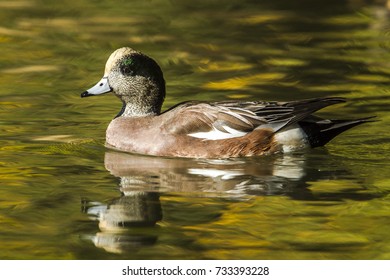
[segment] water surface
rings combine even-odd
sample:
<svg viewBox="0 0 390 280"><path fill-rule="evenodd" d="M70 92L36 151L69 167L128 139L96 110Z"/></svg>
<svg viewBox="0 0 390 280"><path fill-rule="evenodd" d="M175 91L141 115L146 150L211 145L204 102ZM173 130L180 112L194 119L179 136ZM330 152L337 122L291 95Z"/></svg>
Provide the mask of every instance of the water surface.
<svg viewBox="0 0 390 280"><path fill-rule="evenodd" d="M20 1L0 1L0 250L1 259L390 259L390 228L389 125L390 47L389 42L390 10L380 1L315 1L256 1L73 1L24 0ZM319 115L335 118L354 118L376 115L378 120L347 132L322 148L292 154L250 159L205 160L159 158L113 152L104 147L105 128L122 106L115 97L109 95L88 99L80 99L80 93L101 79L105 62L111 52L121 46L130 46L146 53L158 61L164 72L167 83L167 96L164 109L184 100L218 101L227 99L270 100L288 100L339 95L348 98L349 102L326 109Z"/></svg>

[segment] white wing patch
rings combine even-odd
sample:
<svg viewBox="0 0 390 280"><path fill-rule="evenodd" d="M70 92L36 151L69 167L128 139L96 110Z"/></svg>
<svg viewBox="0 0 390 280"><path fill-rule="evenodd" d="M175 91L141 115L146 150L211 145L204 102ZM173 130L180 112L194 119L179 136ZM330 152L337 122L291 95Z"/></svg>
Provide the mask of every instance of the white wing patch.
<svg viewBox="0 0 390 280"><path fill-rule="evenodd" d="M188 134L189 136L206 140L217 140L233 138L239 137L243 136L247 134L247 132L245 132L237 130L223 124L223 128L226 132L221 131L213 127L213 129L207 132L199 132Z"/></svg>
<svg viewBox="0 0 390 280"><path fill-rule="evenodd" d="M223 180L227 180L235 178L235 177L244 175L244 173L240 171L230 170L223 170L208 168L204 169L198 168L191 168L187 170L189 174L198 175L200 175L206 177L216 178L220 177Z"/></svg>

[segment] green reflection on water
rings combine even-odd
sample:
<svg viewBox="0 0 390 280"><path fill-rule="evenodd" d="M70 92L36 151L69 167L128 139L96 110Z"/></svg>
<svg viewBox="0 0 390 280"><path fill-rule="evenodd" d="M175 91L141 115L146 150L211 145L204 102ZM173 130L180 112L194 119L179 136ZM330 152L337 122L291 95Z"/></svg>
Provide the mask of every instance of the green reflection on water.
<svg viewBox="0 0 390 280"><path fill-rule="evenodd" d="M305 1L196 1L64 1L0 1L0 132L0 222L0 258L11 259L329 259L390 259L389 220L389 131L389 76L388 13L383 4L362 4L358 1L321 1L312 7ZM298 155L219 162L167 159L111 154L103 146L106 126L120 108L120 102L110 95L91 100L80 100L79 94L100 79L108 55L119 46L131 46L157 59L164 71L168 93L164 109L184 100L262 99L283 100L339 95L352 99L347 104L328 109L322 114L336 118L377 115L379 121L354 129L336 139L325 148L308 151Z"/></svg>

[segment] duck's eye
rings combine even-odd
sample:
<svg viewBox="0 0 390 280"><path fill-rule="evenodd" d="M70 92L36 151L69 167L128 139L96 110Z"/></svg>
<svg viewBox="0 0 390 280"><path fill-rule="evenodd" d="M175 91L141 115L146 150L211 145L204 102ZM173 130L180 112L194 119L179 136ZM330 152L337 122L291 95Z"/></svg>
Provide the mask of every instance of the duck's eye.
<svg viewBox="0 0 390 280"><path fill-rule="evenodd" d="M134 75L134 61L130 58L128 58L121 63L120 70L123 75Z"/></svg>

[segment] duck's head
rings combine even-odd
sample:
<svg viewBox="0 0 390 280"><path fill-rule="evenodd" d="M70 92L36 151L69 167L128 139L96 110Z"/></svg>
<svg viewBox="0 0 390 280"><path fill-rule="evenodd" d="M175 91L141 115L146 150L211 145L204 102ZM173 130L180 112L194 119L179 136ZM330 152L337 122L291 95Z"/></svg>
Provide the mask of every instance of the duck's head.
<svg viewBox="0 0 390 280"><path fill-rule="evenodd" d="M81 97L93 96L102 94L112 92L121 99L124 105L122 110L119 115L126 116L142 116L159 114L165 95L165 83L161 69L155 61L149 57L128 47L123 47L113 52L108 59L105 67L105 71L102 79L94 86L81 94Z"/></svg>

